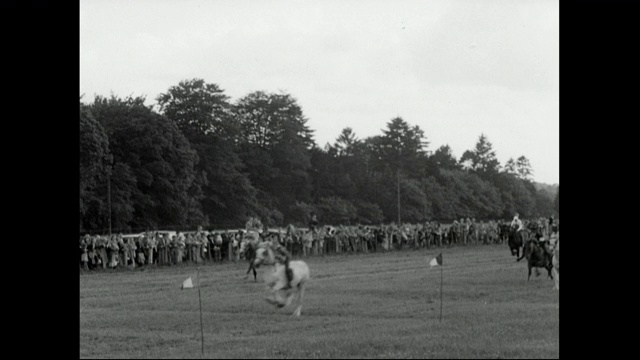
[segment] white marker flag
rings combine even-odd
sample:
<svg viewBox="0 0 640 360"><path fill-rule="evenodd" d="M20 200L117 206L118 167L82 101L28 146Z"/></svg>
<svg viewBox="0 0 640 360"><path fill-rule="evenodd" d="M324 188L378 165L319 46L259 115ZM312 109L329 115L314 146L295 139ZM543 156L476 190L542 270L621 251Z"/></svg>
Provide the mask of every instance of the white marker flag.
<svg viewBox="0 0 640 360"><path fill-rule="evenodd" d="M443 262L442 259L442 253L440 253L437 257L433 258L430 262L430 265L431 267L436 266L441 266Z"/></svg>
<svg viewBox="0 0 640 360"><path fill-rule="evenodd" d="M189 278L184 281L181 287L181 289L189 288L193 288L193 284L190 276Z"/></svg>

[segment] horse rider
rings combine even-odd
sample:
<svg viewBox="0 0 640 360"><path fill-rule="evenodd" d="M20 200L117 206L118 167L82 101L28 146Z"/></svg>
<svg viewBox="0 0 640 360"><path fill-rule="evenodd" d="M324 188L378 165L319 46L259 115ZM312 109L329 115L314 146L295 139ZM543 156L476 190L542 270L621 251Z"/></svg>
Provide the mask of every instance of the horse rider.
<svg viewBox="0 0 640 360"><path fill-rule="evenodd" d="M275 259L281 262L285 267L285 272L287 279L287 285L282 289L286 290L291 288L291 282L293 278L293 274L289 267L289 263L291 255L286 249L283 245L276 241L277 242L272 242Z"/></svg>
<svg viewBox="0 0 640 360"><path fill-rule="evenodd" d="M534 237L530 240L534 242L544 250L545 260L549 262L550 263L552 262L553 254L553 250L552 245L550 240L551 238L550 236L546 237L544 235L541 231L538 231Z"/></svg>
<svg viewBox="0 0 640 360"><path fill-rule="evenodd" d="M517 226L517 232L519 232L523 230L523 224L521 220L519 219L519 215L520 214L516 213L511 223L511 227L513 228Z"/></svg>
<svg viewBox="0 0 640 360"><path fill-rule="evenodd" d="M523 238L521 232L523 230L524 226L522 220L519 219L519 215L520 214L516 213L510 225L512 229L517 227L516 231L516 235L520 237L521 239Z"/></svg>

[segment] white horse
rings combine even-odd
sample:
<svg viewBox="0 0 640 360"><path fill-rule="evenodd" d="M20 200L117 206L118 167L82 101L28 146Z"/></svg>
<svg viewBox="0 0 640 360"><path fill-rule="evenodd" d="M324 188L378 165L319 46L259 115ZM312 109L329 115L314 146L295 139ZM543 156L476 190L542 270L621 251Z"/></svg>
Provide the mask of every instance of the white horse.
<svg viewBox="0 0 640 360"><path fill-rule="evenodd" d="M264 274L263 279L267 285L267 289L270 293L265 300L280 308L287 306L291 303L295 294L297 294L297 305L293 315L298 317L301 315L302 301L304 294L306 283L310 278L310 273L308 265L303 261L289 261L289 268L292 272L291 289L286 290L282 289L287 285L287 277L285 273L285 266L275 260L275 255L271 247L263 247L256 250L256 257L252 265L257 268L261 265L273 265L273 269ZM282 296L284 292L287 296Z"/></svg>

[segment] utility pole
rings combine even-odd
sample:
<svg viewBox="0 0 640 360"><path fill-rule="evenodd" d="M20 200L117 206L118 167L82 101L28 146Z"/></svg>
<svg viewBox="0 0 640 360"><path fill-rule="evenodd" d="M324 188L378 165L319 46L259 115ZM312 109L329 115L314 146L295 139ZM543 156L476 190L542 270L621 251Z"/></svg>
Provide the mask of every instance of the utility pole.
<svg viewBox="0 0 640 360"><path fill-rule="evenodd" d="M399 169L398 167L397 174L397 192L398 210L398 226L402 225L401 224L401 215L400 194L399 175Z"/></svg>
<svg viewBox="0 0 640 360"><path fill-rule="evenodd" d="M111 199L110 180L110 172L109 170L108 177L108 204L109 214L108 218L109 230L109 234L111 237L112 233L112 229L111 208Z"/></svg>
<svg viewBox="0 0 640 360"><path fill-rule="evenodd" d="M400 166L402 158L402 149L401 146L398 150L397 171L397 191L398 211L398 226L402 225L401 224L401 214L400 195L400 186L399 181L400 179L399 174ZM401 139L399 137L398 139L398 143L401 143Z"/></svg>

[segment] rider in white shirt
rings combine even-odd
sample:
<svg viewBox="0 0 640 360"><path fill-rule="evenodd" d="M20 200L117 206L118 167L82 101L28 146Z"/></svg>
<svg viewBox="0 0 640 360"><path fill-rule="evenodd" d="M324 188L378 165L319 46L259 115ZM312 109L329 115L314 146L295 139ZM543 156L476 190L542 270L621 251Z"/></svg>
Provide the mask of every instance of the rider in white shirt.
<svg viewBox="0 0 640 360"><path fill-rule="evenodd" d="M516 226L516 225L518 226L517 231L518 232L523 230L523 222L519 219L519 215L516 213L513 220L512 219L511 226L512 228Z"/></svg>

